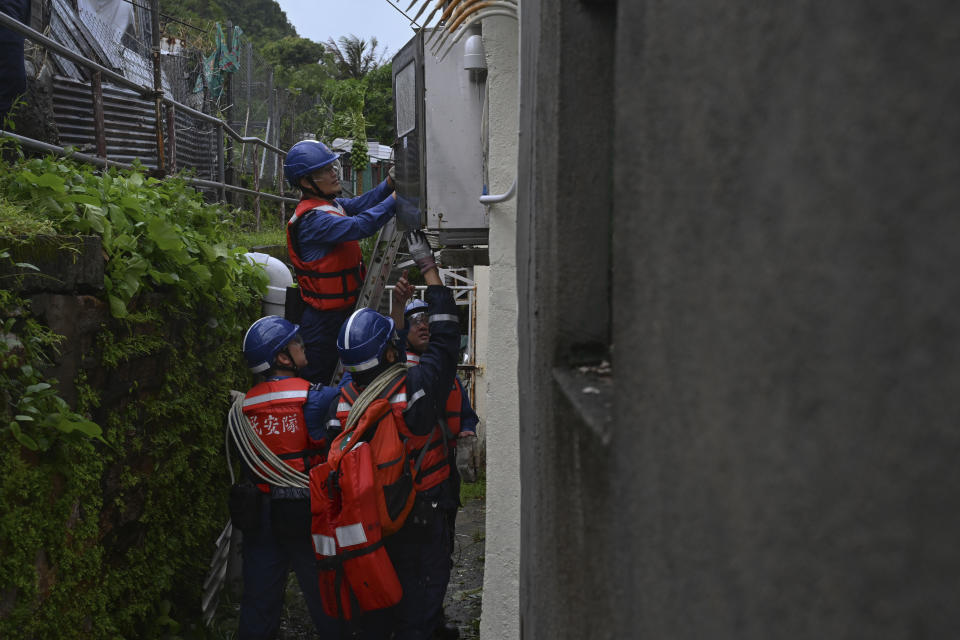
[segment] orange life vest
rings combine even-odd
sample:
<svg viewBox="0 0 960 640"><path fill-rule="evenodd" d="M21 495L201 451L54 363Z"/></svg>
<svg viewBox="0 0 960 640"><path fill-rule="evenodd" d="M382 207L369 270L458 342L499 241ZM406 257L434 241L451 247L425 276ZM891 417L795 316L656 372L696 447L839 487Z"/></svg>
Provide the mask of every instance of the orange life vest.
<svg viewBox="0 0 960 640"><path fill-rule="evenodd" d="M460 386L455 378L451 391L447 397L444 408L444 417L447 429L447 443L450 454L455 451L458 437L461 429L462 392ZM425 465L420 474L425 485L429 481L429 486L422 486L418 484L418 490L420 490L434 486L450 475L447 467L446 475L435 482L426 477L430 472L430 468L425 461ZM414 352L406 351L407 364L413 366L419 364L420 356ZM438 446L438 440L443 440L443 433L438 429L433 432L431 446ZM442 469L438 472L443 474Z"/></svg>
<svg viewBox="0 0 960 640"><path fill-rule="evenodd" d="M450 473L449 447L455 446L455 439L460 431L459 415L459 399L456 410L455 432L448 426L444 436L444 427L441 423L427 435L415 435L408 428L403 417L403 413L407 406L406 375L390 389L389 401L402 438L404 439L409 464L416 465L414 476L414 486L417 492L426 490L438 485L449 477ZM342 424L346 424L347 415L360 392L354 383L343 386L337 408L337 417ZM448 442L448 448L443 447L445 437ZM446 413L449 413L450 398Z"/></svg>
<svg viewBox="0 0 960 640"><path fill-rule="evenodd" d="M248 391L244 399L242 409L259 437L270 450L294 469L306 473L314 466L322 462L325 451L325 440L313 440L309 435L303 413L303 406L307 399L310 383L303 379L294 377L260 383ZM265 492L269 492L269 485L260 483L258 487Z"/></svg>
<svg viewBox="0 0 960 640"><path fill-rule="evenodd" d="M350 308L356 301L366 274L359 242L355 240L335 244L326 255L318 260L306 261L302 259L296 226L308 215L334 215L344 217L346 213L339 204L323 199L309 198L300 201L287 226L288 253L296 275L301 298L308 304L319 310L335 310Z"/></svg>

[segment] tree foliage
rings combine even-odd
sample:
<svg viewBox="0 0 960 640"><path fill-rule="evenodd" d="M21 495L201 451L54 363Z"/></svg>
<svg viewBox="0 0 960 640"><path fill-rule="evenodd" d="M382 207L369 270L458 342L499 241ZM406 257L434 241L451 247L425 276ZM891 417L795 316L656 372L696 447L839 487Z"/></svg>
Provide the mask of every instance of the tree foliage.
<svg viewBox="0 0 960 640"><path fill-rule="evenodd" d="M395 128L394 106L392 76L392 63L387 63L373 69L365 76L364 81L367 85L364 110L368 135L384 144L391 144L396 137Z"/></svg>
<svg viewBox="0 0 960 640"><path fill-rule="evenodd" d="M273 66L276 84L310 95L320 94L326 81L333 77L333 73L325 46L305 38L290 36L268 43L258 51L265 61Z"/></svg>
<svg viewBox="0 0 960 640"><path fill-rule="evenodd" d="M386 144L392 143L395 137L391 66L376 38L365 39L352 34L328 39L324 44L300 37L275 0L161 0L161 12L187 22L191 22L212 32L215 20L225 24L227 20L241 27L254 46L255 53L273 67L276 86L317 98L315 108L300 114L298 130L314 131L319 138L329 140L335 137L346 137L366 145L367 138L374 138ZM205 53L212 49L212 38L202 43ZM168 32L176 31L177 24L170 21ZM196 40L197 36L184 31L181 24L180 31Z"/></svg>
<svg viewBox="0 0 960 640"><path fill-rule="evenodd" d="M340 79L354 78L361 79L374 69L383 64L384 53L377 53L378 41L374 36L369 42L353 34L346 36L342 36L336 41L332 38L328 39L326 46L331 54Z"/></svg>
<svg viewBox="0 0 960 640"><path fill-rule="evenodd" d="M225 26L228 21L240 26L246 36L256 45L261 46L288 37L297 37L296 29L290 24L285 13L274 0L160 0L161 15L170 16L208 32L213 23L220 22ZM164 26L165 31L191 40L196 37L196 32L177 22L169 21Z"/></svg>
<svg viewBox="0 0 960 640"><path fill-rule="evenodd" d="M267 43L258 51L264 59L275 66L287 69L294 68L304 65L318 65L323 62L322 58L326 52L326 48L323 44L304 38L296 36L289 36Z"/></svg>

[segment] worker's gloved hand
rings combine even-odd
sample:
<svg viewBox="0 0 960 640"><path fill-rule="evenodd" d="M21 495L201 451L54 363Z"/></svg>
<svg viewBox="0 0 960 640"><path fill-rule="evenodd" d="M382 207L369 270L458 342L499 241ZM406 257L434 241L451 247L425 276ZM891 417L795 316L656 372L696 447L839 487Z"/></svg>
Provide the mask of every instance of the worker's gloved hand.
<svg viewBox="0 0 960 640"><path fill-rule="evenodd" d="M463 481L469 483L476 482L477 478L478 460L478 453L477 438L475 434L468 432L462 432L458 440L456 450L456 459L457 469Z"/></svg>
<svg viewBox="0 0 960 640"><path fill-rule="evenodd" d="M407 234L407 243L410 252L421 273L424 274L437 268L433 253L428 242L426 235L421 231L412 231Z"/></svg>
<svg viewBox="0 0 960 640"><path fill-rule="evenodd" d="M388 173L388 184L391 188L396 189L395 176L395 166L390 166Z"/></svg>

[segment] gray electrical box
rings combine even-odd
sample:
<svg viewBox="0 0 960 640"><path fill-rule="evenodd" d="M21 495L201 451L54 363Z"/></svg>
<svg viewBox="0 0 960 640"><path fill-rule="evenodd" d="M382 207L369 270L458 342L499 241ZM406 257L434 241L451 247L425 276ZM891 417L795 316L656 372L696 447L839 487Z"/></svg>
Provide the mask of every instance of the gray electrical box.
<svg viewBox="0 0 960 640"><path fill-rule="evenodd" d="M424 40L431 30L419 31L392 60L397 138L394 148L398 189L398 219L402 228L422 227L440 231L441 242L448 246L488 244L488 221L486 207L478 202L484 191L483 143L482 132L486 89L484 73L464 69L464 38L441 60L429 51L435 41L444 35L443 31L437 32L425 51Z"/></svg>

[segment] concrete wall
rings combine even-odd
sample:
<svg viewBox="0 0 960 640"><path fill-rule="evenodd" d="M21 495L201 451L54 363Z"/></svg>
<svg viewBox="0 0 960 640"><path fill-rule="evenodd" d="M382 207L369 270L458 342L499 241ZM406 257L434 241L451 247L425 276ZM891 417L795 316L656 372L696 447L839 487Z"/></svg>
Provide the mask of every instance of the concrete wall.
<svg viewBox="0 0 960 640"><path fill-rule="evenodd" d="M476 265L473 271L473 277L476 288L476 294L474 300L475 325L474 346L474 363L477 367L475 377L475 397L471 398L475 411L482 421L478 431L478 437L482 440L485 436L487 387L490 379L487 373L488 360L491 350L489 311L490 275L490 268L485 265Z"/></svg>
<svg viewBox="0 0 960 640"><path fill-rule="evenodd" d="M960 84L955 80L960 51L960 6L946 2L871 1L775 3L523 1L518 270L523 511L521 581L523 638L951 638L960 626L960 464L960 370L960 180Z"/></svg>
<svg viewBox="0 0 960 640"><path fill-rule="evenodd" d="M485 398L487 505L483 605L481 620L481 638L508 640L519 637L518 588L520 541L520 494L517 372L516 201L512 200L489 206L490 255L487 335L490 341L485 369ZM488 183L491 193L505 193L516 177L517 157L518 79L518 23L511 18L490 18L483 21L483 39L488 69Z"/></svg>

